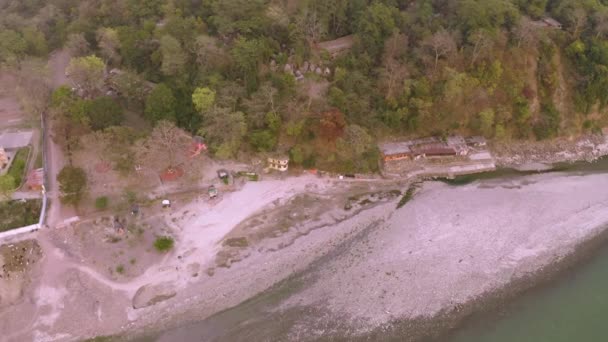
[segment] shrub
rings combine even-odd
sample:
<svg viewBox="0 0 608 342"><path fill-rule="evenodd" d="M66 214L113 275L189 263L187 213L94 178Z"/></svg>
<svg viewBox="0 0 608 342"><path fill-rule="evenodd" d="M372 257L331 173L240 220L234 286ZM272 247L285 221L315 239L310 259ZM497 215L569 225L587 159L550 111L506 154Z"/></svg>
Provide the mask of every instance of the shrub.
<svg viewBox="0 0 608 342"><path fill-rule="evenodd" d="M406 205L413 197L415 193L418 186L417 184L412 184L408 189L397 205L397 209L399 209Z"/></svg>
<svg viewBox="0 0 608 342"><path fill-rule="evenodd" d="M125 270L124 265L118 265L116 268L116 272L120 274L123 274Z"/></svg>
<svg viewBox="0 0 608 342"><path fill-rule="evenodd" d="M100 210L103 210L107 208L108 206L108 198L104 196L96 198L95 203L95 207Z"/></svg>
<svg viewBox="0 0 608 342"><path fill-rule="evenodd" d="M173 248L174 244L174 242L173 238L164 236L166 237L158 237L154 243L154 248L155 246L156 250L160 252L164 252L168 251Z"/></svg>

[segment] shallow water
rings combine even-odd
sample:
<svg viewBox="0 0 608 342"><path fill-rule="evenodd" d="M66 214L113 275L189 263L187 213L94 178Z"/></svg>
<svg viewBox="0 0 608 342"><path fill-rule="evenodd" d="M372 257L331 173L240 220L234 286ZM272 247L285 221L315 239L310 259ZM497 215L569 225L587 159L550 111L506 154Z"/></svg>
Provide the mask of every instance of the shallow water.
<svg viewBox="0 0 608 342"><path fill-rule="evenodd" d="M604 248L600 252L584 264L561 276L549 285L534 290L514 300L506 306L482 318L477 317L460 329L451 337L443 340L454 342L539 342L604 341L608 340L608 248Z"/></svg>

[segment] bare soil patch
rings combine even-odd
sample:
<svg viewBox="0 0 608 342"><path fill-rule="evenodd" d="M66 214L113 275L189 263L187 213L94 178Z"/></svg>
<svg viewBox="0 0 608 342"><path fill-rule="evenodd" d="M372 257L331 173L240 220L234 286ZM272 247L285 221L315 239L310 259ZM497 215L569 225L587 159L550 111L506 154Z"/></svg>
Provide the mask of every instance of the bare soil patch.
<svg viewBox="0 0 608 342"><path fill-rule="evenodd" d="M136 277L142 274L151 266L159 262L164 255L154 249L154 242L158 236L172 235L171 231L162 218L156 217L150 217L146 219L141 216L128 215L104 216L91 221L84 222L70 228L72 237L68 240L66 248L76 257L81 259L84 263L111 279L118 281L125 281ZM143 216L150 213L141 211Z"/></svg>
<svg viewBox="0 0 608 342"><path fill-rule="evenodd" d="M359 184L330 195L310 192L294 196L284 204L277 203L242 222L223 239L222 248L218 253L215 261L217 267L227 267L249 256L255 251L282 249L292 244L296 239L309 233L314 230L335 224L355 215L380 203L392 200L401 195L402 191L393 186L389 188L367 184Z"/></svg>
<svg viewBox="0 0 608 342"><path fill-rule="evenodd" d="M26 286L30 283L30 273L34 267L42 257L42 251L36 240L27 240L17 243L7 244L0 246L0 308L11 305L20 299Z"/></svg>

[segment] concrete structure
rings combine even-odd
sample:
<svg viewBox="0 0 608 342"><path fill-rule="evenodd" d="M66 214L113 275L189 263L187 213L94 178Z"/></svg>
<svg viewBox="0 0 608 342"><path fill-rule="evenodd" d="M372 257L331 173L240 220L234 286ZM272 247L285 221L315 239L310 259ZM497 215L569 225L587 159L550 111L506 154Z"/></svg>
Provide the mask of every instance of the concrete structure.
<svg viewBox="0 0 608 342"><path fill-rule="evenodd" d="M562 29L562 24L556 20L552 18L548 17L544 17L544 18L532 22L534 25L542 28L561 29Z"/></svg>
<svg viewBox="0 0 608 342"><path fill-rule="evenodd" d="M31 144L33 132L31 131L27 131L25 132L1 133L0 136L0 144L6 151L16 149L27 146Z"/></svg>
<svg viewBox="0 0 608 342"><path fill-rule="evenodd" d="M271 169L279 171L284 172L288 170L289 158L287 157L282 156L279 156L275 157L269 157L268 160L268 165L269 169Z"/></svg>

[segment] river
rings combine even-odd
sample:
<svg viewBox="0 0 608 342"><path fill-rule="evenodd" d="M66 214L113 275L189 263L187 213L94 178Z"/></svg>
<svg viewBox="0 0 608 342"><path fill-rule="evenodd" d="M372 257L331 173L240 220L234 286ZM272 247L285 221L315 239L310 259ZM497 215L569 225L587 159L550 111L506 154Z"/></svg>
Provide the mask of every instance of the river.
<svg viewBox="0 0 608 342"><path fill-rule="evenodd" d="M522 342L601 341L608 340L605 336L608 328L605 322L608 309L608 246L603 246L589 254L582 262L541 285L526 291L522 295L499 306L471 316L465 322L443 337L424 341L441 342L488 342L517 341ZM301 317L316 314L312 312L284 312L279 315L268 310L290 293L305 285L302 281L314 270L314 264L312 269L302 274L297 274L266 292L234 308L225 311L202 321L163 333L145 341L252 341L257 340L282 341L288 338L285 328L297 324ZM559 165L558 171L581 175L595 173L604 173L608 171L608 158L592 164L583 163ZM530 173L521 173L510 170L501 170L496 172L468 177L461 177L449 182L456 185L468 183L480 179L519 177ZM384 336L389 340L399 340L398 336Z"/></svg>

